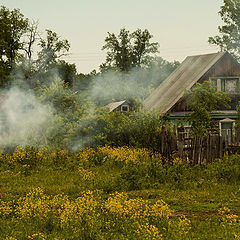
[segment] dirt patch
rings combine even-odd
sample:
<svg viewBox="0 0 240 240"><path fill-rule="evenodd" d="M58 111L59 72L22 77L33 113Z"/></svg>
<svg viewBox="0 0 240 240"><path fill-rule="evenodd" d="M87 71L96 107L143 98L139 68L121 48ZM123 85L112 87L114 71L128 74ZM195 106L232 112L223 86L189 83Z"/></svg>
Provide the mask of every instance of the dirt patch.
<svg viewBox="0 0 240 240"><path fill-rule="evenodd" d="M173 216L185 216L189 218L196 218L205 219L209 217L218 217L220 216L217 210L189 210L185 209L187 210L175 210L173 214ZM236 215L240 216L240 212L232 211L230 212Z"/></svg>

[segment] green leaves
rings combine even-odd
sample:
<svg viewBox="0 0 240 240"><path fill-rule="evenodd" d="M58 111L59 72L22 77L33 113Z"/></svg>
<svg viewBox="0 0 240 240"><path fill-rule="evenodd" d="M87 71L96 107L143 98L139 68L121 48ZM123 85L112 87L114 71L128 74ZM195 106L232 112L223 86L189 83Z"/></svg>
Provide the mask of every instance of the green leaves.
<svg viewBox="0 0 240 240"><path fill-rule="evenodd" d="M39 69L42 71L46 69L49 65L56 62L56 60L63 56L65 56L67 52L68 52L70 48L70 43L66 40L61 40L59 36L54 32L50 30L46 29L46 33L47 33L46 39L41 39L39 46L41 47L41 51L38 54L38 59L37 61L39 65Z"/></svg>
<svg viewBox="0 0 240 240"><path fill-rule="evenodd" d="M215 87L208 81L205 81L203 84L197 83L195 87L187 93L191 94L190 95L188 104L191 109L194 110L201 108L202 108L206 109L207 113L217 109L215 108L218 106L223 105L227 107L230 100L228 96L224 92L220 91L216 91Z"/></svg>
<svg viewBox="0 0 240 240"><path fill-rule="evenodd" d="M26 33L28 26L28 19L24 18L23 14L20 13L19 9L15 9L11 11L5 7L1 5L0 12L0 68L1 80L0 84L1 86L5 85L8 77L12 68L14 63L18 60L19 55L19 51L23 46L22 36Z"/></svg>
<svg viewBox="0 0 240 240"><path fill-rule="evenodd" d="M33 21L32 23L21 13L19 9L15 9L11 11L2 5L0 8L0 77L1 75L0 83L0 87L5 87L10 79L10 73L11 75L11 80L15 80L19 81L19 77L14 75L20 73L24 77L23 81L27 83L32 88L36 87L36 80L45 79L48 77L44 74L51 69L58 69L62 78L71 85L73 77L76 71L75 66L59 60L60 57L65 56L68 51L69 51L70 45L68 41L59 37L55 32L47 29L45 38L40 37L40 41L38 38L39 33L37 29L38 27L38 23ZM34 59L32 57L34 47L37 42L40 49L37 54L38 58Z"/></svg>
<svg viewBox="0 0 240 240"><path fill-rule="evenodd" d="M156 43L150 43L150 40L153 36L149 33L147 29L146 28L143 32L141 29L137 29L136 31L132 33L133 41L133 53L135 65L139 67L142 65L146 65L147 66L152 62L153 58L150 54L155 53L159 52L158 51L159 44L155 42Z"/></svg>
<svg viewBox="0 0 240 240"><path fill-rule="evenodd" d="M103 50L107 50L106 62L101 65L100 68L103 71L110 68L110 69L115 68L121 71L128 71L134 67L141 67L148 66L152 59L152 55L158 52L159 43L150 43L150 40L153 36L149 33L147 29L144 30L138 29L132 33L124 28L120 30L118 37L113 33L108 32L108 36L105 39L105 44L102 48Z"/></svg>
<svg viewBox="0 0 240 240"><path fill-rule="evenodd" d="M188 107L191 109L192 113L191 115L187 117L187 121L191 124L192 128L193 134L197 136L203 136L210 132L214 127L214 123L210 115L211 112L217 109L218 106L222 106L229 107L228 103L231 99L225 93L220 91L218 93L215 88L212 86L210 82L206 81L201 84L197 83L195 87L192 90L188 91Z"/></svg>
<svg viewBox="0 0 240 240"><path fill-rule="evenodd" d="M208 41L209 41L210 44L217 45L220 47L221 51L227 51L232 54L235 55L238 60L240 59L240 1L238 0L224 0L224 4L219 12L220 15L225 25L221 26L218 27L219 33L219 35L214 37L210 37Z"/></svg>

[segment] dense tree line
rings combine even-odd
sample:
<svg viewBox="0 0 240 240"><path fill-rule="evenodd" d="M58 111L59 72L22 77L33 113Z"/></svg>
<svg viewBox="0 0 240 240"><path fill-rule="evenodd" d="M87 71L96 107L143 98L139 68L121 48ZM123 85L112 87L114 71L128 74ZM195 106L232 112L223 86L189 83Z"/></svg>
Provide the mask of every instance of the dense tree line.
<svg viewBox="0 0 240 240"><path fill-rule="evenodd" d="M40 130L32 129L26 131L27 135L26 140L37 145L47 144L54 148L58 147L76 150L80 147L108 143L114 146L114 141L124 144L132 145L135 140L137 146L147 146L147 141L143 139L149 139L151 133L159 133L158 121L162 118L158 116L152 117L146 116L110 114L107 110L101 107L113 101L128 100L133 102L136 106L140 106L141 100L145 97L179 65L178 61L171 63L155 55L158 51L159 44L151 41L153 36L146 30L138 29L131 33L125 29L121 29L119 35L108 33L103 48L107 53L105 62L100 65L99 71L94 70L88 74L77 73L76 66L61 59L69 52L70 44L67 40L60 38L58 34L51 30L47 29L44 34L39 34L38 23L25 18L19 9L10 10L3 6L0 9L0 88L10 89L12 85L24 90L30 90L35 97L29 97L28 92L19 92L26 104L19 105L19 117L24 121L25 108L34 108L39 105L31 104L31 98L42 104L47 112L48 118L45 123L41 125ZM135 134L139 124L146 130L146 134L138 139L132 135L141 136L141 133ZM156 148L157 136L151 134L152 142L152 148ZM146 129L151 129L148 135ZM6 126L5 130L13 127ZM126 138L133 139L127 142ZM113 89L107 89L110 85ZM118 122L117 127L113 126ZM131 131L131 126L135 126Z"/></svg>

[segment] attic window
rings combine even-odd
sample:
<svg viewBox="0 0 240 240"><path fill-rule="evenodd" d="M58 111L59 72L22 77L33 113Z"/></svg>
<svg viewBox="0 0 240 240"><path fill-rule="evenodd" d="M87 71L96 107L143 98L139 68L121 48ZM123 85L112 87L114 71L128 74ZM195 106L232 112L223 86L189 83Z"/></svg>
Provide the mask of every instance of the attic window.
<svg viewBox="0 0 240 240"><path fill-rule="evenodd" d="M127 105L122 105L121 107L121 111L124 112L128 112L129 110L129 106Z"/></svg>
<svg viewBox="0 0 240 240"><path fill-rule="evenodd" d="M223 91L230 94L235 94L240 93L239 88L239 77L221 77L217 78L211 78L212 85L216 87L217 91Z"/></svg>

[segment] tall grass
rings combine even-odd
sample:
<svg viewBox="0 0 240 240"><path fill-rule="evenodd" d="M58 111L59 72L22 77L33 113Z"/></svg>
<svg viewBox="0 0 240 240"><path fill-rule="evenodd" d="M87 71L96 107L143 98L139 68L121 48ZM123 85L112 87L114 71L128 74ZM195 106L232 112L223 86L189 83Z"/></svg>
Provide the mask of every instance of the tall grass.
<svg viewBox="0 0 240 240"><path fill-rule="evenodd" d="M12 154L1 154L0 159L0 239L7 239L197 239L239 239L240 220L237 214L224 207L227 202L237 210L238 208L236 204L240 199L238 188L240 177L240 159L239 155L226 156L221 160L217 159L209 165L193 166L174 155L171 161L162 160L161 155L143 148L115 147L103 146L105 147L87 148L77 153L72 153L65 150L57 150L53 152L46 149L35 149L31 147L22 148L18 147ZM194 206L199 212L203 207L215 211L208 224L203 220L185 216L187 212L179 214L173 211L172 206L178 211L185 208L186 203L189 207ZM223 195L232 194L228 199ZM226 185L232 186L224 189ZM199 202L198 207L194 202ZM215 191L215 195L211 192Z"/></svg>

